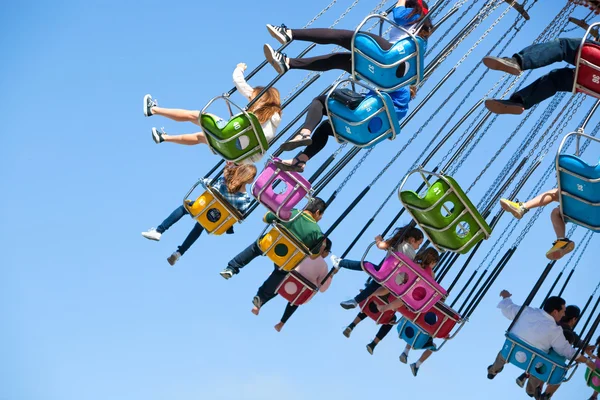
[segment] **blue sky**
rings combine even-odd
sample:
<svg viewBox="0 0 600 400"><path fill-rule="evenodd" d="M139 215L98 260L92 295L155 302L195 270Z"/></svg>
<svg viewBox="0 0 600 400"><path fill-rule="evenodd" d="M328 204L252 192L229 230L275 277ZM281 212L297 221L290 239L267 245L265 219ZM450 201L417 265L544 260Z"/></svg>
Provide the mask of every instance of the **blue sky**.
<svg viewBox="0 0 600 400"><path fill-rule="evenodd" d="M231 73L238 62L246 62L251 69L262 61L262 43L273 42L263 26L266 22L300 28L327 4L311 0L299 4L268 0L252 4L235 0L224 6L216 2L15 2L4 5L0 21L0 44L6 53L0 67L1 104L4 133L0 156L3 224L0 236L5 260L0 271L0 400L231 399L377 398L399 393L404 397L474 399L527 398L513 382L521 372L510 366L491 383L484 374L501 346L508 323L495 308L501 288L509 289L521 303L546 264L544 254L554 238L546 209L460 335L424 364L416 379L397 359L404 345L392 331L371 357L364 348L378 329L371 321L364 321L348 340L340 333L356 314L337 305L360 289L366 276L346 270L337 275L330 290L299 309L280 334L273 329L286 303L276 297L257 317L250 313L252 296L272 268L267 259L260 259L232 280L226 282L218 274L230 258L254 240L263 228L260 208L229 237L202 237L173 269L165 261L191 228L192 222L186 218L167 232L159 243L144 240L139 232L159 224L179 203L191 185L218 161L206 148L153 144L149 130L154 125L175 133L194 132L194 125L143 117L140 104L144 94L153 93L161 105L197 109L232 86ZM334 253L341 253L400 179L467 92L470 82L450 102L443 101L495 42L504 36L516 14L512 10L460 67L448 83L402 132L409 138L436 108L442 107L437 116L333 234ZM328 227L406 141L401 137L374 150L323 218L323 227ZM455 177L467 188L520 119L503 115L495 123ZM565 293L566 302L582 305L598 282L594 257L599 241L594 236ZM509 54L532 42L559 10L563 2L545 2L532 8L532 18L509 48ZM476 204L542 112L543 107L533 116L470 193ZM459 60L503 11L503 5L460 46L421 91L421 97ZM359 258L373 236L382 230L401 205L394 196L349 257ZM283 127L339 72L327 73L285 110ZM588 398L580 369L572 381L560 389L557 399ZM502 75L490 72L452 121L451 127ZM352 29L377 3L361 1L338 26ZM507 215L470 265L469 273L479 264L510 220ZM328 27L352 2L340 1L313 26ZM556 142L519 197L526 197L554 157ZM277 84L284 97L306 74L293 70ZM562 133L574 130L593 100L587 99ZM461 129L427 167L436 166L453 147ZM275 74L268 67L250 82L267 83ZM322 192L327 198L346 176L348 168ZM484 2L480 1L444 40L450 39ZM338 147L332 142L317 160L322 160ZM505 243L511 245L524 224L520 224ZM295 43L287 51L292 56L305 47ZM597 159L598 147L591 146L586 156ZM578 243L586 231L577 228L573 238ZM308 167L308 175L320 164L316 161ZM590 128L600 122L600 115L594 116ZM574 15L581 17L588 13L579 8ZM564 260L549 277L554 280ZM579 29L566 35L581 36Z"/></svg>

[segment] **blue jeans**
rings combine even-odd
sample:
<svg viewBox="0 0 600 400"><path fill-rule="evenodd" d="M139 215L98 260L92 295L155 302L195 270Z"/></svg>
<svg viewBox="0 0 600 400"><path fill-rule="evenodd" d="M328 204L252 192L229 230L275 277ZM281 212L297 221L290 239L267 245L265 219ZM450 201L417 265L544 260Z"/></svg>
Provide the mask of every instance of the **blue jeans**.
<svg viewBox="0 0 600 400"><path fill-rule="evenodd" d="M182 205L173 211L156 229L158 233L163 233L176 223L184 216L188 214L187 209ZM200 236L204 229L200 224L196 222L194 226L182 244L179 246L177 251L182 255L191 247Z"/></svg>
<svg viewBox="0 0 600 400"><path fill-rule="evenodd" d="M560 38L549 42L532 45L525 48L513 56L517 60L523 70L530 70L539 68L550 65L556 62L564 61L574 66L577 55L581 43L581 39L574 39ZM535 105L551 97L558 92L568 92L572 91L575 75L575 69L567 67L556 69L543 76L524 88L516 92L511 96L511 100L518 102L523 104L525 109L529 109Z"/></svg>
<svg viewBox="0 0 600 400"><path fill-rule="evenodd" d="M339 263L339 267L355 271L363 271L362 267L361 266L361 262L352 260L342 259Z"/></svg>
<svg viewBox="0 0 600 400"><path fill-rule="evenodd" d="M245 266L251 262L256 258L263 254L255 240L253 243L232 259L228 263L228 268L232 270L236 274Z"/></svg>

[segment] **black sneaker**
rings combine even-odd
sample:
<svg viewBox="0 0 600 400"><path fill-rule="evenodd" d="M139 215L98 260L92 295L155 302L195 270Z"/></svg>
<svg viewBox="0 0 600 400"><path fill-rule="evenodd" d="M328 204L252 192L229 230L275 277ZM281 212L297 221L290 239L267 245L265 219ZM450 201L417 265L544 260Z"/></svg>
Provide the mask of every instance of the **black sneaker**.
<svg viewBox="0 0 600 400"><path fill-rule="evenodd" d="M513 101L507 100L487 99L485 103L486 108L493 113L498 114L506 114L519 115L523 113L525 109L523 104Z"/></svg>
<svg viewBox="0 0 600 400"><path fill-rule="evenodd" d="M289 29L283 24L280 26L276 26L269 24L266 25L269 34L274 38L280 43L284 45L292 41L292 34L291 29Z"/></svg>
<svg viewBox="0 0 600 400"><path fill-rule="evenodd" d="M482 61L485 66L493 70L503 71L512 75L518 76L522 73L522 69L518 62L515 58L504 58L489 56L485 56Z"/></svg>
<svg viewBox="0 0 600 400"><path fill-rule="evenodd" d="M371 343L366 346L367 351L368 351L372 356L375 348L375 345L372 343Z"/></svg>
<svg viewBox="0 0 600 400"><path fill-rule="evenodd" d="M266 59L273 67L279 74L283 74L289 70L289 61L288 57L284 54L274 50L269 44L265 44L263 48L264 54Z"/></svg>
<svg viewBox="0 0 600 400"><path fill-rule="evenodd" d="M231 278L235 274L233 270L229 268L225 268L224 270L220 272L220 274L223 278L227 280Z"/></svg>
<svg viewBox="0 0 600 400"><path fill-rule="evenodd" d="M413 375L414 376L416 377L418 373L419 367L416 366L416 363L412 363L414 364L410 364L410 368Z"/></svg>
<svg viewBox="0 0 600 400"><path fill-rule="evenodd" d="M160 132L157 128L153 127L152 130L152 137L155 143L158 144L163 142L164 141L163 134L165 134L164 130L162 128Z"/></svg>
<svg viewBox="0 0 600 400"><path fill-rule="evenodd" d="M151 108L159 105L158 104L156 100L154 100L150 94L148 94L144 96L143 103L143 111L145 116L148 117L153 115Z"/></svg>

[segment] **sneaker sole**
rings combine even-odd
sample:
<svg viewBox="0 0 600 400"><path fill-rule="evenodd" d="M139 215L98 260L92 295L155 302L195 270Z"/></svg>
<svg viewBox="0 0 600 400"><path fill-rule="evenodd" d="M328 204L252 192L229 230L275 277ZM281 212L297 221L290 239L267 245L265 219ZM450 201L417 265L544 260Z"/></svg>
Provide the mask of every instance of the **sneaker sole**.
<svg viewBox="0 0 600 400"><path fill-rule="evenodd" d="M371 348L367 345L366 348L370 355L373 355L373 349Z"/></svg>
<svg viewBox="0 0 600 400"><path fill-rule="evenodd" d="M230 279L233 275L230 274L225 272L220 272L219 274L225 279L227 280Z"/></svg>
<svg viewBox="0 0 600 400"><path fill-rule="evenodd" d="M407 364L408 359L405 359L400 356L399 359L400 362L404 364Z"/></svg>
<svg viewBox="0 0 600 400"><path fill-rule="evenodd" d="M503 60L499 59L484 57L482 61L484 65L490 69L505 72L517 76L522 72L520 68L516 68L512 65Z"/></svg>
<svg viewBox="0 0 600 400"><path fill-rule="evenodd" d="M153 237L145 235L144 234L143 232L142 235L145 238L149 240L156 241L160 241L160 238Z"/></svg>
<svg viewBox="0 0 600 400"><path fill-rule="evenodd" d="M160 142L160 135L158 134L158 130L156 128L152 128L152 135L153 141L157 144L161 143Z"/></svg>
<svg viewBox="0 0 600 400"><path fill-rule="evenodd" d="M147 108L148 101L151 97L151 95L150 94L146 94L143 99L143 112L146 117L148 117L152 115L153 114L148 114L148 106Z"/></svg>
<svg viewBox="0 0 600 400"><path fill-rule="evenodd" d="M486 100L485 103L486 108L493 113L501 115L506 114L516 115L520 115L524 112L524 108L522 106L514 105L515 106L506 105L494 100Z"/></svg>
<svg viewBox="0 0 600 400"><path fill-rule="evenodd" d="M273 53L275 52L270 45L266 44L263 46L263 50L265 58L270 65L275 69L278 74L281 74L286 73L285 72L279 63L274 58Z"/></svg>
<svg viewBox="0 0 600 400"><path fill-rule="evenodd" d="M304 170L304 168L297 165L292 165L277 161L274 161L273 164L278 168L284 171L302 173Z"/></svg>
<svg viewBox="0 0 600 400"><path fill-rule="evenodd" d="M575 242L569 242L567 245L562 248L553 251L549 251L546 255L547 258L554 261L560 259L574 250L575 246Z"/></svg>
<svg viewBox="0 0 600 400"><path fill-rule="evenodd" d="M523 215L522 215L513 207L508 203L501 200L500 203L502 209L506 211L511 213L516 219L521 219Z"/></svg>
<svg viewBox="0 0 600 400"><path fill-rule="evenodd" d="M343 332L343 334L346 338L350 338L351 332L353 331L345 329Z"/></svg>
<svg viewBox="0 0 600 400"><path fill-rule="evenodd" d="M279 33L275 27L267 24L267 28L270 35L277 40L280 44L284 45L288 43L288 41L283 34Z"/></svg>
<svg viewBox="0 0 600 400"><path fill-rule="evenodd" d="M286 151L290 151L300 147L310 146L313 142L312 138L307 138L305 139L301 139L301 140L285 142L286 143L281 144L280 149Z"/></svg>

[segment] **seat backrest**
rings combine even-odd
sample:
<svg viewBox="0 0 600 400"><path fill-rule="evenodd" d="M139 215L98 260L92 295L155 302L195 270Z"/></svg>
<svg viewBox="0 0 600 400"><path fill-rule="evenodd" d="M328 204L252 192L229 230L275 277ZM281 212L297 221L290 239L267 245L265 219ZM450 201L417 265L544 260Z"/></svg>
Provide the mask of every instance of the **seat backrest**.
<svg viewBox="0 0 600 400"><path fill-rule="evenodd" d="M219 192L209 187L208 189L189 205L186 201L184 204L189 213L209 234L220 235L224 233L237 222L243 219L241 213L230 204L221 196Z"/></svg>
<svg viewBox="0 0 600 400"><path fill-rule="evenodd" d="M416 313L404 307L400 307L397 311L399 312L425 332L432 337L445 339L449 337L452 331L455 327L462 319L458 313L446 305L442 301L438 301L429 311L425 312Z"/></svg>
<svg viewBox="0 0 600 400"><path fill-rule="evenodd" d="M258 245L264 255L268 256L272 261L282 269L286 271L292 271L303 259L309 255L309 251L306 246L284 227L277 223L273 228L258 240Z"/></svg>
<svg viewBox="0 0 600 400"><path fill-rule="evenodd" d="M588 42L584 44L581 50L581 56L579 60L578 70L576 81L578 86L577 91L582 92L597 98L600 98L600 45Z"/></svg>
<svg viewBox="0 0 600 400"><path fill-rule="evenodd" d="M334 129L336 136L356 146L365 147L372 147L383 140L391 138L394 133L394 129L398 134L401 130L391 97L386 93L381 93L381 97L373 94L369 95L362 101L358 107L352 110L342 103L331 97L327 100L327 108L329 117Z"/></svg>
<svg viewBox="0 0 600 400"><path fill-rule="evenodd" d="M220 128L218 122L218 117L207 113L201 114L200 119L201 127L205 130L208 143L211 149L225 159L231 161L239 162L256 154L264 154L260 146L266 151L269 145L257 117L252 112L247 112L246 114L242 113L235 115L228 121L224 127Z"/></svg>
<svg viewBox="0 0 600 400"><path fill-rule="evenodd" d="M393 317L394 317L395 311L392 310L381 313L379 310L381 307L388 304L388 302L377 296L372 295L360 303L359 304L362 312L366 314L370 318L374 320L378 324L386 324L391 322Z"/></svg>
<svg viewBox="0 0 600 400"><path fill-rule="evenodd" d="M259 175L252 186L252 194L257 200L276 215L279 220L288 221L292 218L292 209L296 207L308 194L311 188L310 182L297 172L285 171L281 170L272 162L279 159L275 158L267 163L266 167Z"/></svg>
<svg viewBox="0 0 600 400"><path fill-rule="evenodd" d="M549 384L560 384L565 376L567 370L566 365L566 358L559 355L554 351L547 353L535 348L511 333L507 333L505 343L501 352L502 357L508 362L520 368L541 380Z"/></svg>
<svg viewBox="0 0 600 400"><path fill-rule="evenodd" d="M431 185L422 198L415 191L401 191L400 199L419 225L424 229L433 243L443 249L465 254L478 242L489 237L492 230L457 182L452 177L444 176Z"/></svg>
<svg viewBox="0 0 600 400"><path fill-rule="evenodd" d="M291 271L280 284L276 292L293 305L300 305L304 304L310 300L319 289L311 282L306 279L306 278L296 271Z"/></svg>
<svg viewBox="0 0 600 400"><path fill-rule="evenodd" d="M398 41L388 50L383 50L375 40L367 34L360 32L355 35L354 48L354 70L356 77L368 81L374 86L383 90L393 90L403 86L414 84L423 77L424 57L427 42L417 35L415 39L409 36Z"/></svg>
<svg viewBox="0 0 600 400"><path fill-rule="evenodd" d="M422 330L415 324L405 317L402 317L399 322L397 326L397 330L399 334L399 337L416 350L429 349L433 350L436 346L428 346L429 341L432 339L427 333Z"/></svg>
<svg viewBox="0 0 600 400"><path fill-rule="evenodd" d="M563 215L567 220L584 225L595 231L600 231L600 165L590 165L575 155L567 154L559 154L558 159L560 192Z"/></svg>

